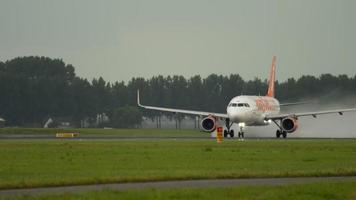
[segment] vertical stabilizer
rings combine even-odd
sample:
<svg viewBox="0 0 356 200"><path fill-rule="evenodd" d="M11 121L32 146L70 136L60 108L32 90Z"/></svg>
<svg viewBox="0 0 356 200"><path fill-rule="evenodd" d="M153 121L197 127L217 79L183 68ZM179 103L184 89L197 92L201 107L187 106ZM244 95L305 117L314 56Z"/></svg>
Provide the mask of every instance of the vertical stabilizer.
<svg viewBox="0 0 356 200"><path fill-rule="evenodd" d="M275 79L276 63L276 56L273 56L272 65L270 75L268 89L267 95L266 96L270 97L274 97L275 95Z"/></svg>

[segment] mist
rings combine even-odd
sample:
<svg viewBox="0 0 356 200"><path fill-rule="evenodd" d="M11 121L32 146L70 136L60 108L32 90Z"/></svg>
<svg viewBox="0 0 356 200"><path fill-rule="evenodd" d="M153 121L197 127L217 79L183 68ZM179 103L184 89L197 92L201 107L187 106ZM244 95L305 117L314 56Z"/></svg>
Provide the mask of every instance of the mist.
<svg viewBox="0 0 356 200"><path fill-rule="evenodd" d="M293 138L302 138L306 137L321 138L356 138L356 112L344 112L342 116L337 113L333 114L319 115L315 118L311 116L300 117L298 121L299 125L297 130L293 133L288 134L288 137ZM301 105L285 107L281 107L281 113L293 113L308 112L338 109L356 108L356 96L352 95L346 97L344 96L335 97L335 96L326 95L317 99L308 99L311 103ZM273 122L271 125L258 127L247 127L245 131L245 137L275 137L275 133L278 128ZM235 132L239 131L237 125L233 125Z"/></svg>

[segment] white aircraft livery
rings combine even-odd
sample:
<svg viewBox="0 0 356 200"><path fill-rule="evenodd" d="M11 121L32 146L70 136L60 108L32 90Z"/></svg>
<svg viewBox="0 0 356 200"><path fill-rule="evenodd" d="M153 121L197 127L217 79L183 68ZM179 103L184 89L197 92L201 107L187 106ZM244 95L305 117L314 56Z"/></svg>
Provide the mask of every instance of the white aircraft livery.
<svg viewBox="0 0 356 200"><path fill-rule="evenodd" d="M301 103L294 103L280 104L278 100L275 97L275 82L276 62L276 58L274 55L272 62L272 67L269 80L269 84L267 94L266 96L248 96L244 95L233 97L227 106L227 113L219 113L189 110L169 108L150 106L141 105L139 95L139 91L137 91L137 100L138 106L146 109L169 112L201 116L205 117L201 121L201 129L206 132L211 132L215 131L219 119L223 119L225 122L226 130L224 130L224 137L234 137L234 130L230 129L233 123L237 123L239 127L238 138L244 138L244 130L245 126L264 126L269 125L273 122L278 128L276 135L277 138L281 137L286 138L288 133L292 133L298 129L298 117L311 116L315 118L318 115L337 113L342 116L344 112L356 111L356 108L331 110L311 112L280 114L280 106L286 106L299 104Z"/></svg>

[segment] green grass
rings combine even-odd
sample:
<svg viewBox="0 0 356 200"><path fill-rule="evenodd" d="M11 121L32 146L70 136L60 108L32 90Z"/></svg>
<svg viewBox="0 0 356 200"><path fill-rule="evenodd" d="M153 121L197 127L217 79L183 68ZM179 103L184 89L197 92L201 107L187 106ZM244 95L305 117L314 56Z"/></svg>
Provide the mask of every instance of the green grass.
<svg viewBox="0 0 356 200"><path fill-rule="evenodd" d="M152 136L159 137L188 137L190 136L195 137L199 136L200 137L210 137L210 134L205 133L197 130L177 130L155 129L83 129L62 129L50 128L46 129L42 128L0 128L0 135L53 135L53 137L56 133L63 132L75 132L80 133L80 137L93 136L93 135L108 136L136 137Z"/></svg>
<svg viewBox="0 0 356 200"><path fill-rule="evenodd" d="M84 141L61 140L57 141L0 141L0 188L15 188L96 183L144 181L159 180L221 178L266 177L323 176L356 175L356 141L344 141L340 140L334 141L249 141L242 142L234 141L225 141L221 144L217 144L214 140L210 141Z"/></svg>
<svg viewBox="0 0 356 200"><path fill-rule="evenodd" d="M30 196L7 198L3 198L3 200L30 200L34 199L45 200L63 200L61 199L71 200L86 199L84 200L99 199L112 200L116 199L127 200L141 199L154 200L173 199L178 200L183 199L210 200L222 199L231 200L241 199L244 200L282 200L286 199L291 200L352 200L356 199L356 183L319 183L317 184L298 185L280 186L249 186L226 188L194 189L180 189L160 190L126 191L122 192L105 190L107 191L92 192L72 195L70 194L50 195L30 197Z"/></svg>

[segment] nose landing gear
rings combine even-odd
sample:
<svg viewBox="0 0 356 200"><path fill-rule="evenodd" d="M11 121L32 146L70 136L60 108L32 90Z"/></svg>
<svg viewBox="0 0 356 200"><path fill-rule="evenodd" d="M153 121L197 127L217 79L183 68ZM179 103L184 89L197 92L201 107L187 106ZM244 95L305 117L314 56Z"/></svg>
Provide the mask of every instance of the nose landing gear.
<svg viewBox="0 0 356 200"><path fill-rule="evenodd" d="M239 123L239 129L240 129L238 133L239 140L244 140L244 133L243 128L244 130L245 124L243 123Z"/></svg>

